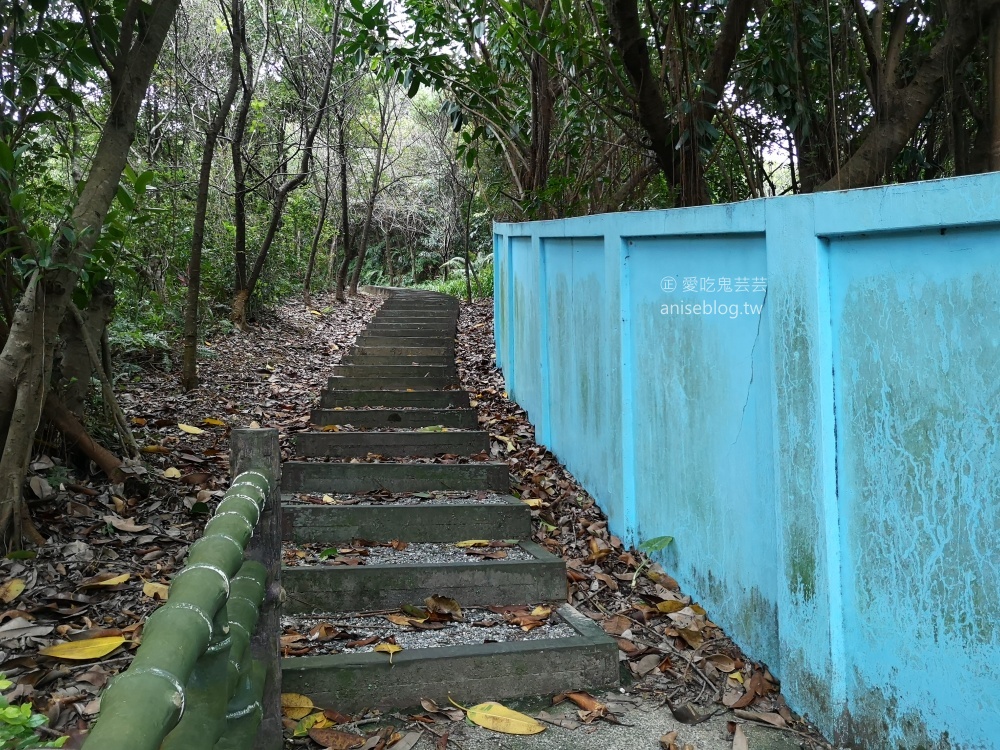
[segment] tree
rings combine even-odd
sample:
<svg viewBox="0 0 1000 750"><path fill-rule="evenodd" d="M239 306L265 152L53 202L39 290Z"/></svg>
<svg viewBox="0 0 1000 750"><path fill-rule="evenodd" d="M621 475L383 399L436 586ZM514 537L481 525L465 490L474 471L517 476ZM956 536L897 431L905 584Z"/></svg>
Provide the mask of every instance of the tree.
<svg viewBox="0 0 1000 750"><path fill-rule="evenodd" d="M17 160L8 140L0 150L0 165L5 189L0 191L5 227L19 248L35 255L36 263L12 318L0 358L0 435L5 443L0 465L0 532L14 545L20 544L22 503L21 493L35 431L41 417L51 373L57 331L88 256L94 248L118 189L135 133L136 121L154 66L179 4L179 0L153 0L148 4L135 0L126 3L76 7L92 46L93 57L106 74L110 107L86 180L69 215L62 221L49 246L40 246L25 227L17 180ZM54 36L65 26L48 3L41 3L38 22ZM12 35L15 55L25 52L18 26L27 20L25 11L18 6Z"/></svg>

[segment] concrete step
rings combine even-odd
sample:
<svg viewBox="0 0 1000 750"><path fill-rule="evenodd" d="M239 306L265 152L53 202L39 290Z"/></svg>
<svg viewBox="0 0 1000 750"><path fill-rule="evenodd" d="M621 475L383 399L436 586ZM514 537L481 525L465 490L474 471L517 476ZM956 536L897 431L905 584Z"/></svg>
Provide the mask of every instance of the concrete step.
<svg viewBox="0 0 1000 750"><path fill-rule="evenodd" d="M320 406L325 409L340 407L425 408L440 409L451 407L468 408L470 404L468 393L462 390L432 391L378 390L334 391L325 391L321 393Z"/></svg>
<svg viewBox="0 0 1000 750"><path fill-rule="evenodd" d="M342 612L392 609L408 604L419 604L427 597L438 595L455 599L462 607L511 605L526 602L565 602L567 594L565 562L533 542L525 541L518 545L533 558L528 560L487 560L464 562L403 564L282 566L281 582L288 595L283 607L283 614L306 614L316 612Z"/></svg>
<svg viewBox="0 0 1000 750"><path fill-rule="evenodd" d="M390 323L380 324L375 323L368 326L364 331L364 335L409 336L423 335L438 336L449 336L454 337L456 333L455 325L430 325L422 326L418 325Z"/></svg>
<svg viewBox="0 0 1000 750"><path fill-rule="evenodd" d="M357 345L350 350L349 356L366 356L389 357L403 356L438 357L454 362L454 346L365 346Z"/></svg>
<svg viewBox="0 0 1000 750"><path fill-rule="evenodd" d="M372 334L364 333L355 340L355 347L375 347L434 348L445 348L454 352L454 336L431 336L427 335L411 336L390 336L379 334Z"/></svg>
<svg viewBox="0 0 1000 750"><path fill-rule="evenodd" d="M355 354L349 354L341 359L341 364L368 366L401 366L405 365L428 366L435 366L455 370L455 357L443 356L394 356Z"/></svg>
<svg viewBox="0 0 1000 750"><path fill-rule="evenodd" d="M432 499L417 505L385 503L374 505L322 505L288 501L282 505L283 539L297 543L337 543L359 538L377 541L399 540L409 542L453 542L469 539L528 539L531 534L530 508L518 499L508 496L503 503L483 503L471 498L466 502L435 503Z"/></svg>
<svg viewBox="0 0 1000 750"><path fill-rule="evenodd" d="M412 364L402 360L403 364L382 364L344 363L334 366L333 371L336 376L353 377L398 378L427 377L431 378L448 379L452 382L456 382L454 365L440 365Z"/></svg>
<svg viewBox="0 0 1000 750"><path fill-rule="evenodd" d="M430 457L443 454L467 456L489 451L489 436L486 432L474 430L470 431L429 432L408 431L402 432L302 432L293 435L293 444L298 457L362 457L372 453L389 457Z"/></svg>
<svg viewBox="0 0 1000 750"><path fill-rule="evenodd" d="M282 691L308 695L317 706L330 707L349 714L370 706L381 709L416 707L423 697L447 706L449 694L458 696L465 706L488 700L502 701L530 695L551 695L570 690L596 691L619 686L618 645L594 623L565 604L558 611L559 616L576 631L576 635L565 638L403 650L393 655L392 662L382 653L341 654L281 659Z"/></svg>
<svg viewBox="0 0 1000 750"><path fill-rule="evenodd" d="M282 464L282 493L354 493L384 490L391 492L419 492L440 490L471 491L485 490L506 493L509 488L508 466L503 462L480 462L461 464L408 463L334 463L289 461Z"/></svg>
<svg viewBox="0 0 1000 750"><path fill-rule="evenodd" d="M331 376L328 380L327 387L329 391L342 390L397 390L430 391L446 389L450 386L456 386L458 382L455 375L434 377L430 376L422 377L371 377Z"/></svg>
<svg viewBox="0 0 1000 750"><path fill-rule="evenodd" d="M467 429L478 429L478 421L476 411L472 409L457 409L314 409L311 414L311 422L317 426L334 425L351 425L358 428L395 428L406 429L439 425L450 428Z"/></svg>
<svg viewBox="0 0 1000 750"><path fill-rule="evenodd" d="M437 321L448 321L453 322L458 320L458 310L379 310L372 318L372 320L411 320L418 323Z"/></svg>

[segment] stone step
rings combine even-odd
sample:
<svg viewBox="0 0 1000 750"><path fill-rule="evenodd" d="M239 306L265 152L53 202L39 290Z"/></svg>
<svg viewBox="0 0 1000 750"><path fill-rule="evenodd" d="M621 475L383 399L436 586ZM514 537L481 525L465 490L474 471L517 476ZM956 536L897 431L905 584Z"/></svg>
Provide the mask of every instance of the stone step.
<svg viewBox="0 0 1000 750"><path fill-rule="evenodd" d="M430 457L442 454L451 454L465 456L481 453L489 450L489 434L483 431L472 430L466 431L432 432L300 432L293 435L293 444L298 457L362 457L371 453L389 457Z"/></svg>
<svg viewBox="0 0 1000 750"><path fill-rule="evenodd" d="M530 508L518 499L509 496L501 503L483 503L471 498L466 502L436 502L429 500L416 505L400 503L382 503L374 505L328 505L288 502L282 504L283 539L297 543L337 543L359 538L377 541L399 540L409 542L455 542L468 539L528 539L531 534Z"/></svg>
<svg viewBox="0 0 1000 750"><path fill-rule="evenodd" d="M391 357L402 356L439 357L454 362L454 347L444 346L365 346L357 345L350 350L349 356L364 356Z"/></svg>
<svg viewBox="0 0 1000 750"><path fill-rule="evenodd" d="M350 354L341 358L341 364L369 366L401 366L405 365L432 366L455 369L455 357L443 356L393 356L357 354Z"/></svg>
<svg viewBox="0 0 1000 750"><path fill-rule="evenodd" d="M383 490L391 492L419 492L445 490L464 491L493 491L505 493L509 490L508 466L503 462L478 462L462 464L407 463L337 463L288 461L282 465L282 493L356 493Z"/></svg>
<svg viewBox="0 0 1000 750"><path fill-rule="evenodd" d="M427 377L434 378L449 379L454 382L455 367L446 365L411 364L403 360L404 364L380 364L344 363L334 366L333 371L335 375L347 377L373 377L377 378L416 377L422 378Z"/></svg>
<svg viewBox="0 0 1000 750"><path fill-rule="evenodd" d="M448 306L420 305L410 304L398 304L390 306L386 304L377 311L376 315L381 315L392 314L397 315L412 314L430 317L450 316L458 318L459 308Z"/></svg>
<svg viewBox="0 0 1000 750"><path fill-rule="evenodd" d="M488 560L448 563L423 563L403 564L282 566L281 582L288 595L283 607L283 614L307 614L315 612L342 612L392 609L408 604L421 604L427 597L438 595L454 599L464 607L513 605L525 602L565 602L567 596L566 563L534 542L522 541L519 546L533 557L527 560Z"/></svg>
<svg viewBox="0 0 1000 750"><path fill-rule="evenodd" d="M357 337L355 347L393 347L416 348L445 348L450 351L454 352L454 336L430 336L426 335L414 336L390 336L379 334L370 334L364 333Z"/></svg>
<svg viewBox="0 0 1000 750"><path fill-rule="evenodd" d="M351 425L358 428L395 428L406 429L440 425L444 427L463 429L477 429L478 423L476 411L472 409L386 409L316 409L311 412L311 422L317 426L334 425Z"/></svg>
<svg viewBox="0 0 1000 750"><path fill-rule="evenodd" d="M369 707L384 709L416 707L424 697L447 706L449 693L467 705L489 700L498 701L533 695L549 696L570 690L598 691L619 686L618 645L594 623L565 604L558 609L559 616L576 631L576 635L564 638L403 650L393 655L392 662L382 653L339 654L281 659L282 691L308 695L316 705L350 713Z"/></svg>
<svg viewBox="0 0 1000 750"><path fill-rule="evenodd" d="M435 409L453 407L468 408L470 404L468 393L462 390L433 391L377 390L340 391L325 391L321 393L320 406L325 409L337 407L377 407L400 408L430 408Z"/></svg>
<svg viewBox="0 0 1000 750"><path fill-rule="evenodd" d="M394 319L407 318L417 321L434 320L448 320L453 321L457 319L459 311L451 309L418 309L402 310L388 309L382 308L374 314L373 320L381 319L386 317L390 317Z"/></svg>
<svg viewBox="0 0 1000 750"><path fill-rule="evenodd" d="M385 324L371 324L364 330L364 335L405 336L429 335L434 337L443 336L454 337L456 332L455 326L437 325L429 325L425 326L406 324L387 323Z"/></svg>
<svg viewBox="0 0 1000 750"><path fill-rule="evenodd" d="M379 377L375 376L361 377L341 376L337 375L329 377L327 387L328 391L345 390L395 390L432 391L445 389L451 386L456 386L458 382L455 375L440 376L388 377Z"/></svg>

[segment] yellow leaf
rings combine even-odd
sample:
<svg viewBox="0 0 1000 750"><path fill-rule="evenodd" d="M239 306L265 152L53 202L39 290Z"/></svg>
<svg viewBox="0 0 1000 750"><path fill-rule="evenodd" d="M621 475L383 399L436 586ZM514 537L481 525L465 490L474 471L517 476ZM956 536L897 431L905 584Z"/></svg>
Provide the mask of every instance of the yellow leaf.
<svg viewBox="0 0 1000 750"><path fill-rule="evenodd" d="M180 470L175 467L169 467L164 471L163 475L165 478L176 479L180 478L182 475Z"/></svg>
<svg viewBox="0 0 1000 750"><path fill-rule="evenodd" d="M546 618L550 616L552 611L550 607L540 605L535 607L531 614L532 617Z"/></svg>
<svg viewBox="0 0 1000 750"><path fill-rule="evenodd" d="M674 613L684 609L686 605L682 602L674 600L665 600L657 604L656 607L659 612L666 614Z"/></svg>
<svg viewBox="0 0 1000 750"><path fill-rule="evenodd" d="M467 540L456 543L455 546L459 548L486 547L490 544L489 540Z"/></svg>
<svg viewBox="0 0 1000 750"><path fill-rule="evenodd" d="M4 603L10 603L25 590L25 581L21 579L11 579L0 586L0 600Z"/></svg>
<svg viewBox="0 0 1000 750"><path fill-rule="evenodd" d="M308 696L292 693L281 693L281 699L282 713L286 716L293 719L298 720L302 719L312 712L314 705L312 701Z"/></svg>
<svg viewBox="0 0 1000 750"><path fill-rule="evenodd" d="M330 504L334 504L337 502L336 501L332 496L328 495L323 495L321 500L325 503Z"/></svg>
<svg viewBox="0 0 1000 750"><path fill-rule="evenodd" d="M260 429L260 423L255 420L250 422L249 428L252 429Z"/></svg>
<svg viewBox="0 0 1000 750"><path fill-rule="evenodd" d="M203 424L222 427L225 426L225 422L219 419L213 418L206 418L203 420Z"/></svg>
<svg viewBox="0 0 1000 750"><path fill-rule="evenodd" d="M126 582L130 577L130 573L124 573L114 577L103 578L100 576L84 581L80 585L80 587L85 588L100 586L114 586Z"/></svg>
<svg viewBox="0 0 1000 750"><path fill-rule="evenodd" d="M738 671L734 671L729 675L729 679L732 679L740 684L744 684L744 679L742 673Z"/></svg>
<svg viewBox="0 0 1000 750"><path fill-rule="evenodd" d="M406 626L410 626L412 621L422 622L423 620L399 614L390 614L385 616L388 621L396 625L405 627Z"/></svg>
<svg viewBox="0 0 1000 750"><path fill-rule="evenodd" d="M300 737L308 735L310 729L314 728L323 728L331 726L331 722L326 718L323 712L316 712L308 715L300 720L296 725L293 731L293 736Z"/></svg>
<svg viewBox="0 0 1000 750"><path fill-rule="evenodd" d="M316 316L321 317L324 315L319 311L315 310L309 310L310 313Z"/></svg>
<svg viewBox="0 0 1000 750"><path fill-rule="evenodd" d="M151 445L149 446L145 446L139 449L142 453L153 454L169 454L172 450L164 446L156 445Z"/></svg>
<svg viewBox="0 0 1000 750"><path fill-rule="evenodd" d="M110 636L77 641L66 642L45 647L40 649L39 653L43 655L61 659L74 660L87 660L96 659L107 655L126 642L123 636Z"/></svg>
<svg viewBox="0 0 1000 750"><path fill-rule="evenodd" d="M169 587L165 584L152 582L146 582L143 587L143 593L147 596L153 599L158 599L162 601L167 600Z"/></svg>
<svg viewBox="0 0 1000 750"><path fill-rule="evenodd" d="M403 650L403 647L395 644L385 643L380 643L373 648L375 652L391 654L390 656Z"/></svg>
<svg viewBox="0 0 1000 750"><path fill-rule="evenodd" d="M194 435L199 435L204 433L204 430L193 426L181 423L176 424L179 429L186 433Z"/></svg>
<svg viewBox="0 0 1000 750"><path fill-rule="evenodd" d="M522 498L522 502L523 502L531 508L537 509L542 507L542 500L537 498Z"/></svg>
<svg viewBox="0 0 1000 750"><path fill-rule="evenodd" d="M340 431L340 425L334 424L330 424L322 427L322 432L336 432Z"/></svg>
<svg viewBox="0 0 1000 750"><path fill-rule="evenodd" d="M533 718L512 710L496 702L485 702L467 709L467 716L469 720L478 725L502 733L520 735L529 735L543 732L545 727Z"/></svg>

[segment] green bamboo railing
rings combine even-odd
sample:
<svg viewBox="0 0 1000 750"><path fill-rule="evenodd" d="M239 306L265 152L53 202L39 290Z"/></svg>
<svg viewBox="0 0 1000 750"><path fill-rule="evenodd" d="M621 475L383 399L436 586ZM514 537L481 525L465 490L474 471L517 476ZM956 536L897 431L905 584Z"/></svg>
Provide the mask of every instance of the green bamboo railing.
<svg viewBox="0 0 1000 750"><path fill-rule="evenodd" d="M277 501L281 462L276 430L233 430L231 441L231 462L234 480L199 540L192 545L184 568L172 579L167 602L151 615L144 629L142 643L128 669L115 678L102 695L100 716L83 745L83 750L272 750L281 748L278 657L278 600L280 596L280 505Z"/></svg>

